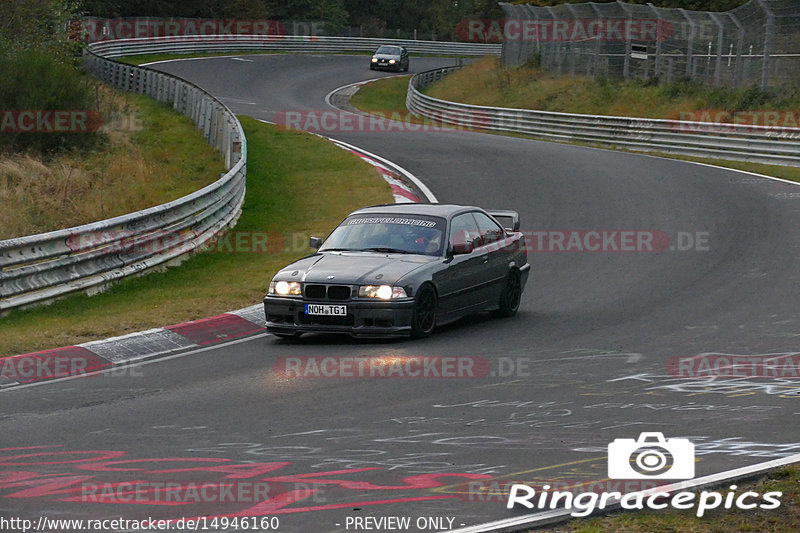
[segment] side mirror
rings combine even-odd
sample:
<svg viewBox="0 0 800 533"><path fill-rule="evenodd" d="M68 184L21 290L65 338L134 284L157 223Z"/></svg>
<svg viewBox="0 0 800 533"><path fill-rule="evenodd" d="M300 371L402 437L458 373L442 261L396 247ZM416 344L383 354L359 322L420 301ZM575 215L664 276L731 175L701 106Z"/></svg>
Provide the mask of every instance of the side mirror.
<svg viewBox="0 0 800 533"><path fill-rule="evenodd" d="M310 247L316 250L317 250L321 247L322 243L323 242L321 238L317 237L310 237L309 242Z"/></svg>
<svg viewBox="0 0 800 533"><path fill-rule="evenodd" d="M471 253L474 249L474 245L473 241L466 241L464 242L454 243L451 248L454 255L467 254Z"/></svg>

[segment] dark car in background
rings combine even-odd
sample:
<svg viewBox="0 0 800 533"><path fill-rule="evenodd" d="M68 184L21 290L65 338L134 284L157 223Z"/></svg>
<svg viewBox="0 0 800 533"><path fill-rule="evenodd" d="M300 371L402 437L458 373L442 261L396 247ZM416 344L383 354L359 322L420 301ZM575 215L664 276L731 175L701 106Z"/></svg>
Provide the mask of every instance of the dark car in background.
<svg viewBox="0 0 800 533"><path fill-rule="evenodd" d="M372 337L399 336L426 337L437 327L472 313L490 311L499 316L509 317L516 314L530 270L524 236L519 231L519 215L513 211L486 211L477 207L431 204L391 204L360 209L351 214L324 240L312 237L310 244L317 252L282 268L271 281L264 303L267 331L279 337L297 337L306 332L330 332ZM505 228L497 219L510 221Z"/></svg>
<svg viewBox="0 0 800 533"><path fill-rule="evenodd" d="M370 69L374 70L378 69L382 69L407 72L409 69L409 54L405 47L393 45L382 45L376 51L371 58L370 63Z"/></svg>

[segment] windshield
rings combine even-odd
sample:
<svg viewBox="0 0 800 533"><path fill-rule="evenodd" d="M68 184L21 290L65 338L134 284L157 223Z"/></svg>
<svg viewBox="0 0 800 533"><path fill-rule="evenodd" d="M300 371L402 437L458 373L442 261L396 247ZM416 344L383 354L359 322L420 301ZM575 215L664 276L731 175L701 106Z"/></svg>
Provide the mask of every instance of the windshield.
<svg viewBox="0 0 800 533"><path fill-rule="evenodd" d="M401 52L400 48L395 46L381 46L376 52L376 54L383 54L396 55L400 56Z"/></svg>
<svg viewBox="0 0 800 533"><path fill-rule="evenodd" d="M407 253L427 255L441 255L444 229L446 224L444 218L414 215L372 215L349 217L338 226L326 240L320 251L370 251L394 253Z"/></svg>

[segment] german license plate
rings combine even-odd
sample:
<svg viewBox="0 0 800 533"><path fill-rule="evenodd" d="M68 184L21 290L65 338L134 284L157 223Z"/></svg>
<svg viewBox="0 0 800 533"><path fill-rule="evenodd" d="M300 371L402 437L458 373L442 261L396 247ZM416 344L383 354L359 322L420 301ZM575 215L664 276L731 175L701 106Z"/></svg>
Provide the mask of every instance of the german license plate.
<svg viewBox="0 0 800 533"><path fill-rule="evenodd" d="M347 306L343 305L317 304L305 304L305 313L309 315L343 316L347 316Z"/></svg>

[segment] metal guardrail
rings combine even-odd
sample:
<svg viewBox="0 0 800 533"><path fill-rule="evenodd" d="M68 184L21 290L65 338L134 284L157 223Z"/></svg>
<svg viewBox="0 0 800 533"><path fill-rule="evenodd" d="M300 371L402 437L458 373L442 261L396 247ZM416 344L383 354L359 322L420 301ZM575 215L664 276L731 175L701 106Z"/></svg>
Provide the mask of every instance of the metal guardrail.
<svg viewBox="0 0 800 533"><path fill-rule="evenodd" d="M634 151L645 151L777 165L800 166L800 128L780 128L735 124L572 114L522 109L480 106L442 100L422 94L420 90L462 67L456 66L427 71L414 75L409 82L406 105L410 111L424 118L459 127L521 133L549 140L587 143L622 148Z"/></svg>
<svg viewBox="0 0 800 533"><path fill-rule="evenodd" d="M210 144L223 153L227 172L215 182L193 193L171 202L133 213L81 226L30 236L0 241L0 313L11 309L52 300L74 291L94 292L121 278L178 261L214 239L220 232L234 225L240 213L245 191L247 148L241 124L225 105L200 88L182 79L146 68L124 64L102 57L109 46L120 55L125 51L125 44L102 43L88 46L84 56L85 68L102 81L120 89L147 95L170 105L194 121Z"/></svg>
<svg viewBox="0 0 800 533"><path fill-rule="evenodd" d="M261 51L303 52L307 53L322 52L372 51L384 44L392 44L406 47L410 53L470 56L501 55L502 45L478 43L346 37L275 35L219 35L205 36L194 36L124 39L112 41L100 41L92 44L92 50L108 59L129 55L164 53L203 53Z"/></svg>

